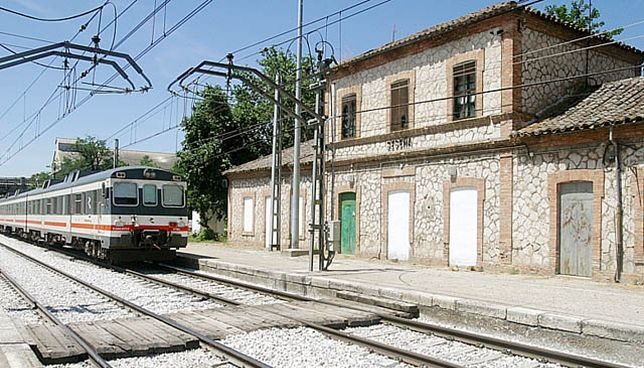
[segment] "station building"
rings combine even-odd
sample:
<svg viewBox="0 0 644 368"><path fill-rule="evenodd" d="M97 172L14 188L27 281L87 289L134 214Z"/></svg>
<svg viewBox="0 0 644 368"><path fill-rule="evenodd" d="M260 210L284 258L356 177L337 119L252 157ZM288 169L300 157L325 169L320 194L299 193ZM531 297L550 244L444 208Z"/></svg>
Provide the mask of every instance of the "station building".
<svg viewBox="0 0 644 368"><path fill-rule="evenodd" d="M506 1L376 48L334 67L328 79L325 109L329 118L326 213L342 222L342 242L339 253L441 266L588 277L599 280L644 281L643 201L644 193L644 79L641 75L642 50L588 33L531 8ZM228 241L261 247L267 243L267 217L270 200L270 156L228 170L229 186ZM312 142L302 143L302 167L300 247L307 248L311 182ZM292 149L283 151L282 220L282 249L289 245Z"/></svg>

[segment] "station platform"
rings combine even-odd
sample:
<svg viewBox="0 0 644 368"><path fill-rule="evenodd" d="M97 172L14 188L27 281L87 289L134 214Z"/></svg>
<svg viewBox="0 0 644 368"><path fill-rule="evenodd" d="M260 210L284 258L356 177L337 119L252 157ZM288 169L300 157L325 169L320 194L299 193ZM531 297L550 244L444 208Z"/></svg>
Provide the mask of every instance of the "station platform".
<svg viewBox="0 0 644 368"><path fill-rule="evenodd" d="M22 335L19 331L18 327L4 311L0 309L0 367L13 368L34 368L43 366Z"/></svg>
<svg viewBox="0 0 644 368"><path fill-rule="evenodd" d="M604 284L580 278L561 276L544 276L520 274L505 274L455 270L338 255L327 272L309 272L309 256L291 257L275 252L217 244L191 243L178 254L182 263L224 276L292 292L316 296L327 296L342 293L354 293L388 298L416 304L421 308L437 308L463 314L482 316L527 326L569 332L575 334L644 344L644 286Z"/></svg>

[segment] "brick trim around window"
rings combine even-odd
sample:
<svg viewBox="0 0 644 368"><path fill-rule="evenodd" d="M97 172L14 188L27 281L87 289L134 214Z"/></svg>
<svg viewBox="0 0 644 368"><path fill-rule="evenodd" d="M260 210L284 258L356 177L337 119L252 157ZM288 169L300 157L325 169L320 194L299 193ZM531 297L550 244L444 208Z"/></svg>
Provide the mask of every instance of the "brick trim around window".
<svg viewBox="0 0 644 368"><path fill-rule="evenodd" d="M472 177L458 177L453 180L449 179L444 182L443 187L443 238L444 252L443 250L444 264L449 266L450 220L450 195L452 190L458 188L475 188L477 191L477 222L478 226L477 237L477 266L482 266L484 219L483 215L485 198L485 179Z"/></svg>
<svg viewBox="0 0 644 368"><path fill-rule="evenodd" d="M415 105L412 103L415 102L416 80L416 71L412 69L407 71L400 72L396 74L385 77L385 93L386 97L385 106L391 106L391 87L395 82L403 80L409 80L409 103L408 107L409 125L405 130L412 129L416 126L415 119ZM385 130L387 133L391 133L391 109L387 109L383 111L386 113L386 122L387 126Z"/></svg>
<svg viewBox="0 0 644 368"><path fill-rule="evenodd" d="M334 206L334 219L339 221L341 218L341 211L340 209L341 203L340 199L342 194L349 193L355 193L356 199L356 216L355 220L356 254L360 254L360 208L361 192L359 187L356 183L352 186L346 184L337 187L335 191ZM341 253L341 249L336 249L336 252Z"/></svg>
<svg viewBox="0 0 644 368"><path fill-rule="evenodd" d="M238 194L241 200L240 206L241 212L240 233L242 237L255 237L256 233L256 228L257 220L256 222L257 210L257 203L256 192L252 191L245 191ZM250 198L253 200L252 219L252 226L251 224L252 231L248 232L244 231L244 217L245 213L244 208L244 203L246 198Z"/></svg>
<svg viewBox="0 0 644 368"><path fill-rule="evenodd" d="M454 81L453 70L455 65L469 61L476 61L476 93L480 93L483 91L483 74L485 66L485 53L484 49L478 49L458 54L447 60L446 65L447 87L447 95L450 97L447 101L447 112L448 122L459 120L467 120L465 119L454 119L453 113L454 103ZM477 94L476 97L476 106L474 118L483 116L483 95Z"/></svg>
<svg viewBox="0 0 644 368"><path fill-rule="evenodd" d="M551 268L554 274L560 274L559 265L559 212L558 189L559 185L572 182L592 182L593 190L593 212L592 235L592 269L594 277L601 269L601 236L602 214L602 202L604 195L604 172L600 169L579 169L577 170L567 170L554 173L548 176L548 195L550 207L550 216L549 253Z"/></svg>
<svg viewBox="0 0 644 368"><path fill-rule="evenodd" d="M356 111L359 112L362 108L362 84L343 88L336 90L336 103L335 107L336 113L335 124L336 128L335 133L335 142L344 141L351 141L349 140L360 138L361 134L361 113L356 113L355 132L355 136L352 138L342 138L342 102L345 97L352 95L356 95Z"/></svg>
<svg viewBox="0 0 644 368"><path fill-rule="evenodd" d="M413 259L415 251L414 246L414 227L415 200L415 182L390 182L382 185L381 195L382 215L382 238L382 252L387 259L388 251L388 197L390 192L397 191L405 191L409 193L409 231L410 249L409 260Z"/></svg>

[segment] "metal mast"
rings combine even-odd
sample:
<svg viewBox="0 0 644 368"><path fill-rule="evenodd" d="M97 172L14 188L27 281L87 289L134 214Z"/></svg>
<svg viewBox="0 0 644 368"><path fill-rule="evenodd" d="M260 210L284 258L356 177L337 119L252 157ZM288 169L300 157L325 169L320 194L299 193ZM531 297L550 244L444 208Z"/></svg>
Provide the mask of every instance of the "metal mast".
<svg viewBox="0 0 644 368"><path fill-rule="evenodd" d="M276 101L274 105L273 120L272 155L271 188L270 218L269 220L270 238L267 242L268 250L279 250L281 242L281 167L282 162L281 157L282 153L281 140L281 128L280 109L279 105L280 97L279 89L276 87L274 97ZM277 85L281 84L280 74L277 72L275 82Z"/></svg>
<svg viewBox="0 0 644 368"><path fill-rule="evenodd" d="M290 248L295 249L299 248L299 223L300 225L299 210L300 182L300 147L302 122L300 118L301 116L301 104L296 104L295 109L295 113L298 117L295 118L294 130L293 167L291 198L291 237ZM297 44L296 67L295 98L301 102L302 57L302 29L303 7L303 0L298 0L298 21Z"/></svg>

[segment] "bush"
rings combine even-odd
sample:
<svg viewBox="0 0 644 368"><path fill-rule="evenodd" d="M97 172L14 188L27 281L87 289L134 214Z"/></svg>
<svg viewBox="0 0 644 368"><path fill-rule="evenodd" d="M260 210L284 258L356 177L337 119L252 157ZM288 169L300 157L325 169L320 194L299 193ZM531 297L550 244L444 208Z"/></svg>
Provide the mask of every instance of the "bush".
<svg viewBox="0 0 644 368"><path fill-rule="evenodd" d="M205 227L201 229L199 233L194 236L196 237L194 237L196 241L218 241L219 239L219 234L209 228Z"/></svg>

